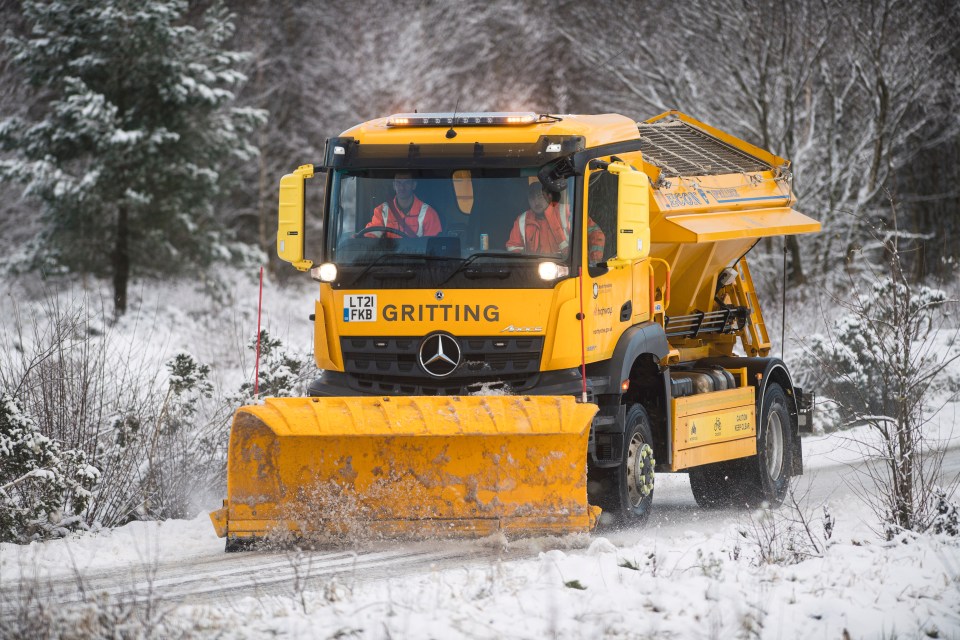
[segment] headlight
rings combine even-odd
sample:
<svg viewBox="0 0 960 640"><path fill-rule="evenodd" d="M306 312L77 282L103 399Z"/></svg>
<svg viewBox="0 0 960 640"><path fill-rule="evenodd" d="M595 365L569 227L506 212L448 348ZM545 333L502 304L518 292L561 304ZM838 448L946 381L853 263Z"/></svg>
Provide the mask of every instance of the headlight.
<svg viewBox="0 0 960 640"><path fill-rule="evenodd" d="M568 275L569 271L567 266L558 264L554 262L541 262L538 267L539 276L544 280L555 280Z"/></svg>
<svg viewBox="0 0 960 640"><path fill-rule="evenodd" d="M337 274L337 268L335 264L331 263L324 263L319 266L311 269L311 275L313 279L325 282L332 282L336 280Z"/></svg>

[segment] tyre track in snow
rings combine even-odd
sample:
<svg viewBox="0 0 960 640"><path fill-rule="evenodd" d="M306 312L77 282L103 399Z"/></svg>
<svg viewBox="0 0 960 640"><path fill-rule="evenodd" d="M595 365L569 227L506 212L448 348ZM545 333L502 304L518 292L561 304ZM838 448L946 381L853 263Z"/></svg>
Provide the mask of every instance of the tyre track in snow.
<svg viewBox="0 0 960 640"><path fill-rule="evenodd" d="M377 550L349 551L292 551L248 552L203 559L195 562L181 561L134 566L97 572L91 571L75 575L61 574L46 578L6 578L0 586L0 619L12 613L24 598L34 598L51 605L66 606L99 598L122 603L180 603L199 604L240 599L247 596L292 595L299 591L320 591L335 578L339 584L347 585L457 567L485 566L505 555L498 550L467 543L445 542L438 548L437 543L420 543Z"/></svg>
<svg viewBox="0 0 960 640"><path fill-rule="evenodd" d="M248 596L291 596L300 591L321 591L334 580L345 586L432 572L490 566L494 562L536 558L540 549L566 546L558 539L551 543L513 544L507 549L474 541L446 540L386 543L355 550L343 549L320 551L257 551L179 559L146 561L107 569L60 573L40 578L14 576L8 566L0 583L0 620L32 589L32 596L50 604L69 605L99 594L123 603L230 603ZM670 474L659 477L653 513L647 526L615 530L600 526L593 537L605 537L618 546L642 544L654 547L658 540L672 540L691 532L714 533L734 524L749 514L749 509L700 509L693 499L685 474ZM863 463L853 464L840 462L820 465L795 481L806 502L814 507L834 499L849 499L854 493L851 485ZM949 448L942 464L947 481L960 474L960 443Z"/></svg>
<svg viewBox="0 0 960 640"><path fill-rule="evenodd" d="M605 530L601 527L595 534L606 537L617 546L629 546L644 542L655 544L658 538L672 540L683 536L690 532L697 532L709 535L720 531L749 517L754 510L744 507L730 507L715 509L705 509L698 506L693 497L686 474L664 474L658 476L653 511L647 525L619 530ZM815 509L831 501L855 499L859 482L870 483L863 475L867 462L862 460L854 462L833 461L829 453L805 458L805 463L818 462L802 475L793 479L795 493L802 507ZM945 451L941 469L944 487L960 477L960 439L952 439Z"/></svg>

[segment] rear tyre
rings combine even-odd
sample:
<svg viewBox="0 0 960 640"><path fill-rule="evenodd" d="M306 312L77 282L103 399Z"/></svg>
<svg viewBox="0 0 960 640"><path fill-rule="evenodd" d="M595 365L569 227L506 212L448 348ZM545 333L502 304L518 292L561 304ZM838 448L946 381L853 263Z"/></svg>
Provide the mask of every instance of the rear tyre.
<svg viewBox="0 0 960 640"><path fill-rule="evenodd" d="M781 505L789 488L790 471L793 467L793 441L786 394L780 384L770 383L764 392L760 414L760 432L757 444L758 455L746 460L747 468L744 477L743 490L747 502L753 506L758 506L765 502L773 508Z"/></svg>
<svg viewBox="0 0 960 640"><path fill-rule="evenodd" d="M623 457L619 466L608 470L603 470L599 479L602 487L599 503L604 512L612 516L617 524L630 526L642 524L648 519L652 506L654 486L654 472L655 464L649 416L644 408L639 404L631 404L626 411Z"/></svg>
<svg viewBox="0 0 960 640"><path fill-rule="evenodd" d="M757 446L757 455L745 459L713 464L691 469L689 475L692 493L698 505L703 508L719 508L733 506L760 506L765 503L772 507L780 507L788 490L793 460L793 443L786 395L779 384L771 383L765 391L761 405Z"/></svg>

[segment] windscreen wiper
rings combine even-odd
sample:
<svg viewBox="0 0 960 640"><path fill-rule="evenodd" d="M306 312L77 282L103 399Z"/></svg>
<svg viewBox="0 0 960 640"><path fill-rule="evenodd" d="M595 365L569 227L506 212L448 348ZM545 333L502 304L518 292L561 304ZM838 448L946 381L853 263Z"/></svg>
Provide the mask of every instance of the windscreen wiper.
<svg viewBox="0 0 960 640"><path fill-rule="evenodd" d="M477 252L462 261L446 278L435 286L439 287L443 285L479 258L491 257L495 257L507 259L532 260L542 260L543 256L518 253L490 252ZM500 273L491 274L491 277L503 277Z"/></svg>

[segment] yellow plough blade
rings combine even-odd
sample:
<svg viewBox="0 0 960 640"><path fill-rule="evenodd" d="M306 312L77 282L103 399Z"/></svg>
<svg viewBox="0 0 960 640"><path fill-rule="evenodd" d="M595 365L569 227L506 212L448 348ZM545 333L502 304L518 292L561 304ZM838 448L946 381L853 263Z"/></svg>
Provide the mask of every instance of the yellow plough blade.
<svg viewBox="0 0 960 640"><path fill-rule="evenodd" d="M245 541L277 532L398 535L487 535L499 530L529 533L564 533L590 530L600 510L587 504L586 465L589 427L597 406L562 396L464 396L432 397L267 398L264 405L242 407L234 417L228 456L228 496L223 509L210 514L219 535Z"/></svg>

